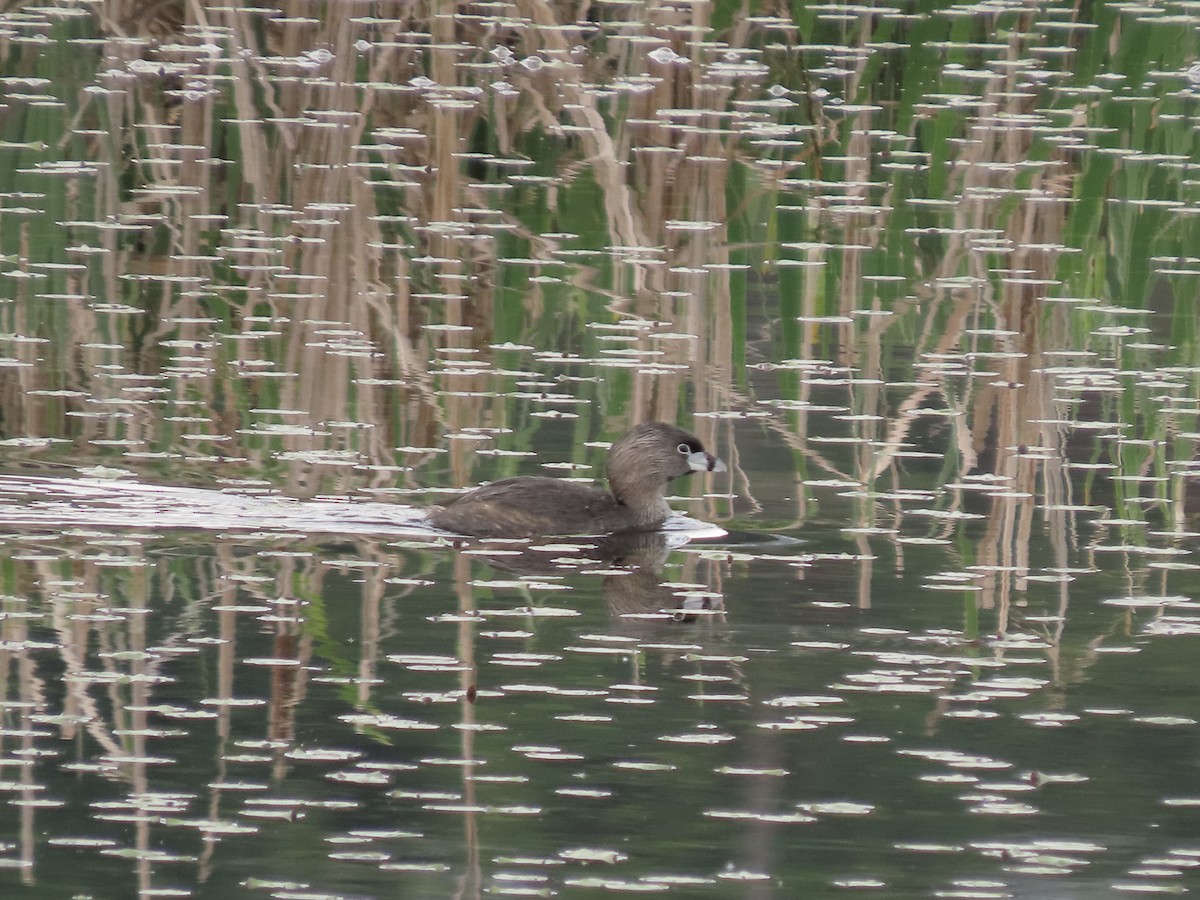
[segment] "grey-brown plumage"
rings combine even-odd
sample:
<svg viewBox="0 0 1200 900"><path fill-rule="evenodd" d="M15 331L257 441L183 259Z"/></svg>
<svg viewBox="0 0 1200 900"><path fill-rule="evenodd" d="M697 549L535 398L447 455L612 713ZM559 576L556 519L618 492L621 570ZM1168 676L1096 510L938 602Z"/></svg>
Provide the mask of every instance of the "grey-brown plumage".
<svg viewBox="0 0 1200 900"><path fill-rule="evenodd" d="M616 441L610 450L606 470L611 492L559 479L529 476L505 479L471 490L430 513L428 522L440 529L458 534L482 537L526 537L552 535L586 535L657 530L672 512L664 497L670 480L697 471L725 471L725 463L708 453L694 434L665 423L639 424Z"/></svg>

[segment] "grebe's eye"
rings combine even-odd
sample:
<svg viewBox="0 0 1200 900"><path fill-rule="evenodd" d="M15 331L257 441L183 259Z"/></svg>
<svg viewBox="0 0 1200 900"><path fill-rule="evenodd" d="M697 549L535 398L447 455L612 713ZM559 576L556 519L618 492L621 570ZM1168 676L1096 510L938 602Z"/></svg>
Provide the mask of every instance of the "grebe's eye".
<svg viewBox="0 0 1200 900"><path fill-rule="evenodd" d="M680 443L677 447L678 452L684 455L689 455L692 451L690 447L687 443Z"/></svg>

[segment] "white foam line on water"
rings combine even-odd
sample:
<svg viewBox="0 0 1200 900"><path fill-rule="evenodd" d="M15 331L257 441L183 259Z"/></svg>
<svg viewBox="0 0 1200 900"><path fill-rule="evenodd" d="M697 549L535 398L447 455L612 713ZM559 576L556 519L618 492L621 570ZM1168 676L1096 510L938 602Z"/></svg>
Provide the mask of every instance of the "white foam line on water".
<svg viewBox="0 0 1200 900"><path fill-rule="evenodd" d="M310 534L347 534L434 538L445 535L427 526L424 509L369 501L324 500L297 500L278 495L265 496L221 490L148 484L130 480L0 475L0 525L62 529L80 527L262 531ZM727 533L719 527L676 514L664 526L674 547L694 539L721 537Z"/></svg>
<svg viewBox="0 0 1200 900"><path fill-rule="evenodd" d="M279 496L257 496L227 491L146 484L127 480L50 478L0 475L0 526L85 527L120 527L125 528L269 531L325 534L342 533L433 537L437 534L425 524L424 510L391 504L329 500L300 501Z"/></svg>

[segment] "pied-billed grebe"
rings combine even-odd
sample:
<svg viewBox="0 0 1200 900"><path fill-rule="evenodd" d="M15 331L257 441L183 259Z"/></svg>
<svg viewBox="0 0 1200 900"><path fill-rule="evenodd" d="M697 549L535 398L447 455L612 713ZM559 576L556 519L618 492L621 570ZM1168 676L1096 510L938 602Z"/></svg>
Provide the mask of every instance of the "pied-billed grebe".
<svg viewBox="0 0 1200 900"><path fill-rule="evenodd" d="M666 423L648 423L635 426L612 445L605 470L612 493L565 480L528 476L504 479L469 491L430 513L428 520L434 527L457 534L484 537L527 537L551 535L588 535L657 530L672 512L664 497L670 480L698 471L726 471L725 463L708 453L694 434Z"/></svg>

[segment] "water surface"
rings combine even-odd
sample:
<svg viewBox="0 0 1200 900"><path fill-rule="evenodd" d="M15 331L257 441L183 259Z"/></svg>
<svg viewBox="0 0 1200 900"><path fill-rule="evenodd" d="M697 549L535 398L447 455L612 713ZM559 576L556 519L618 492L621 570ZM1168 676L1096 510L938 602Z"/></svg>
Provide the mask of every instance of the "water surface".
<svg viewBox="0 0 1200 900"><path fill-rule="evenodd" d="M1196 752L1198 342L1197 18L1189 4L816 6L725 3L453 4L436 10L386 0L346 5L12 4L0 15L4 115L0 148L0 772L0 891L30 897L750 896L1083 897L1192 891L1200 861ZM691 427L731 472L676 482L668 533L620 542L557 538L521 545L459 542L424 527L421 510L467 485L521 473L601 480L605 447L633 423L653 418Z"/></svg>

